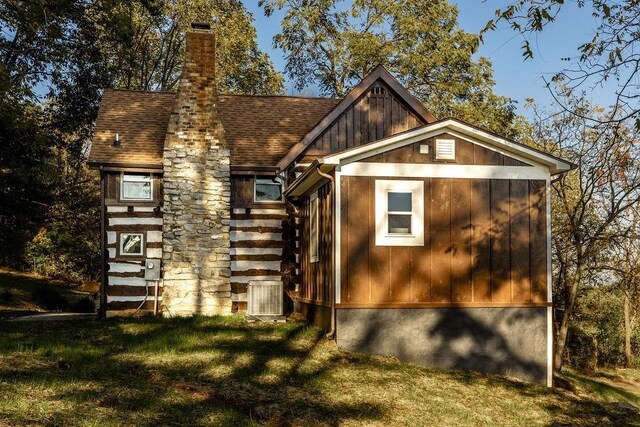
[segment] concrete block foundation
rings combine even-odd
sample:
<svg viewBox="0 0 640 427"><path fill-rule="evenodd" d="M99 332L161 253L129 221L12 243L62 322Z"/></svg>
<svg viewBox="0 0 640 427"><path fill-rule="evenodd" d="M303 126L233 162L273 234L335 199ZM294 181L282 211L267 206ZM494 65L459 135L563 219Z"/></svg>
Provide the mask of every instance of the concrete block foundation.
<svg viewBox="0 0 640 427"><path fill-rule="evenodd" d="M354 351L395 356L402 360L444 369L480 371L515 377L527 381L545 384L547 380L548 343L547 336L547 307L530 308L448 308L392 309L337 309L337 343L340 348Z"/></svg>

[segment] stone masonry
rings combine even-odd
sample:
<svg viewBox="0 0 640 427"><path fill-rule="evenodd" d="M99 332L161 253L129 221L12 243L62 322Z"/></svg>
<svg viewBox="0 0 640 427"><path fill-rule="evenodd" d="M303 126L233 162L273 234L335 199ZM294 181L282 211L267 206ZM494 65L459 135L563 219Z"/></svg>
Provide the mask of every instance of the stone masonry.
<svg viewBox="0 0 640 427"><path fill-rule="evenodd" d="M177 316L231 314L230 254L230 153L225 143L224 132L217 106L217 97L215 81L215 48L214 37L209 30L198 25L186 37L186 56L164 145L163 262L163 291L162 310L164 315Z"/></svg>

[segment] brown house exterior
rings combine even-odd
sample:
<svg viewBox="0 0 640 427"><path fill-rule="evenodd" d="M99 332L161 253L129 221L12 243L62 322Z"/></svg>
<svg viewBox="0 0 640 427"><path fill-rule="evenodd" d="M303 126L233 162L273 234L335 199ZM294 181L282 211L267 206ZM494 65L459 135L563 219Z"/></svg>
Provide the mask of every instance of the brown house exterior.
<svg viewBox="0 0 640 427"><path fill-rule="evenodd" d="M169 316L226 314L249 309L252 314L264 289L281 289L276 306L285 300L334 337L341 348L384 354L443 368L483 370L551 384L551 281L549 188L551 176L571 169L570 163L454 119L438 120L382 67L377 67L343 99L216 94L213 37L206 28L197 27L187 35L187 59L177 93L106 90L103 97L89 161L101 171L103 199L103 311L108 315L148 309Z"/></svg>

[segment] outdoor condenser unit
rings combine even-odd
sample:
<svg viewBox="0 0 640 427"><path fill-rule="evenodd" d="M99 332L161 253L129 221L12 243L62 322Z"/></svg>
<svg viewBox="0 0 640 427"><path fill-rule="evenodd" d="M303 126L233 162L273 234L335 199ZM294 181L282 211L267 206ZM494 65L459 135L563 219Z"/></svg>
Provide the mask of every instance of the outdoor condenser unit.
<svg viewBox="0 0 640 427"><path fill-rule="evenodd" d="M248 294L247 315L252 316L283 316L283 286L281 282L277 281L250 281L248 287Z"/></svg>

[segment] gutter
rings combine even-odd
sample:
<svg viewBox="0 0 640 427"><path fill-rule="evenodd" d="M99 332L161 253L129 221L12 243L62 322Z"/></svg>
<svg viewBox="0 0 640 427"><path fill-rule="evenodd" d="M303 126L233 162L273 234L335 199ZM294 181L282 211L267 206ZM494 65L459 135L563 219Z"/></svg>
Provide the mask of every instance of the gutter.
<svg viewBox="0 0 640 427"><path fill-rule="evenodd" d="M336 223L334 193L335 182L334 177L323 172L319 168L315 171L322 177L328 179L330 183L329 188L329 199L332 203L332 221L334 229L331 234L332 238L333 252L330 258L330 266L329 271L332 271L331 278L331 329L326 335L327 339L332 340L335 338L336 330L336 310L335 299L336 301L335 292L335 255L336 247L335 231Z"/></svg>

